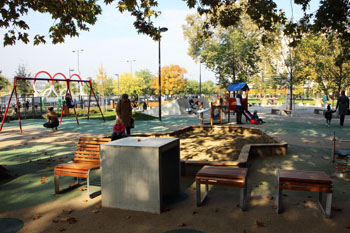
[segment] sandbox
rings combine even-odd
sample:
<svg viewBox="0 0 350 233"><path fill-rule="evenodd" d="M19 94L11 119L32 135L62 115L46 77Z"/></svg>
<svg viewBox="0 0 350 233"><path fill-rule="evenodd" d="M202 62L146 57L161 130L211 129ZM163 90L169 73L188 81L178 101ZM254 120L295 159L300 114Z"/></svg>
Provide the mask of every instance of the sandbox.
<svg viewBox="0 0 350 233"><path fill-rule="evenodd" d="M226 165L244 167L247 165L249 159L255 156L263 156L286 155L288 144L282 140L269 134L258 128L254 128L235 126L191 126L168 133L138 134L134 136L161 137L175 137L180 138L180 144L181 174L186 175L191 174L199 169L204 165Z"/></svg>

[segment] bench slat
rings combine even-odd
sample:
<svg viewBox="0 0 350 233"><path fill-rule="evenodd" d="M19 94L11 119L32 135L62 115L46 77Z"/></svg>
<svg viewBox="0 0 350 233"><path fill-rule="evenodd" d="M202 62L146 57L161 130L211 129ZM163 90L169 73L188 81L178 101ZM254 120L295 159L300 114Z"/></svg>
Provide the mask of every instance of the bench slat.
<svg viewBox="0 0 350 233"><path fill-rule="evenodd" d="M320 187L327 188L331 188L332 186L332 184L326 184L310 183L301 182L285 181L280 181L280 185L290 185L303 186Z"/></svg>
<svg viewBox="0 0 350 233"><path fill-rule="evenodd" d="M279 189L294 190L303 191L318 192L322 192L331 193L334 191L330 188L321 188L305 187L289 185L281 185L280 184Z"/></svg>
<svg viewBox="0 0 350 233"><path fill-rule="evenodd" d="M220 178L239 179L245 179L247 173L247 169L246 168L228 167L222 167L208 166L204 166L197 174L198 177L211 177Z"/></svg>

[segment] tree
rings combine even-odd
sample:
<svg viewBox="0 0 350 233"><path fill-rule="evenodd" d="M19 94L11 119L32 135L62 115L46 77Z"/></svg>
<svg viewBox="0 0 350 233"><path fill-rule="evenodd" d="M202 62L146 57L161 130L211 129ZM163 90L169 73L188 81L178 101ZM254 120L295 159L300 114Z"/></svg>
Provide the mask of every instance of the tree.
<svg viewBox="0 0 350 233"><path fill-rule="evenodd" d="M101 65L98 71L98 73L96 77L97 81L97 88L99 92L102 96L105 96L106 84L107 79L107 75L105 71L104 73L103 66Z"/></svg>
<svg viewBox="0 0 350 233"><path fill-rule="evenodd" d="M235 0L231 1L223 0L183 0L189 8L196 8L199 15L207 15L210 19L202 28L205 34L211 34L210 27L218 27L229 28L238 24L242 15L248 15L259 27L265 31L274 31L278 28L278 24L286 25L284 30L286 35L290 35L299 40L302 33L312 30L315 32L336 32L339 37L344 41L350 42L349 29L350 3L346 0L324 0L320 1L319 9L311 13L307 13L307 11L310 0L294 0L294 4L301 5L305 13L298 23L288 22L284 13L278 9L274 0L249 0L241 1ZM0 28L6 30L4 37L4 45L13 45L18 41L29 42L29 37L28 32L30 29L23 16L27 14L31 11L51 15L54 22L49 29L47 34L54 44L64 42L65 37L69 36L72 37L79 36L79 30L85 31L89 30L89 25L93 25L97 20L97 16L103 12L99 2L95 0L46 1L34 1L18 0L16 1L1 1L0 5L2 18L0 21ZM157 27L153 24L153 20L159 16L162 12L156 10L159 4L157 0L140 1L120 0L104 0L104 4L114 4L121 13L128 12L135 18L134 26L138 32L148 35L155 40L159 40L161 36ZM34 35L34 44L45 43L46 41L45 35ZM260 37L264 41L269 41L268 37L265 33Z"/></svg>
<svg viewBox="0 0 350 233"><path fill-rule="evenodd" d="M11 88L8 88L12 85L11 84L7 78L3 75L2 75L0 71L0 93L6 91L7 91Z"/></svg>
<svg viewBox="0 0 350 233"><path fill-rule="evenodd" d="M30 81L24 80L17 80L16 89L18 94L32 94L34 91ZM27 68L24 64L19 64L15 73L15 76L20 77L30 77L32 76L30 72L29 72Z"/></svg>
<svg viewBox="0 0 350 233"><path fill-rule="evenodd" d="M207 82L203 82L202 85L202 94L214 94L216 89L215 84L211 81L205 81Z"/></svg>
<svg viewBox="0 0 350 233"><path fill-rule="evenodd" d="M92 88L94 92L96 95L99 94L97 86L98 86L95 80L94 80L90 77L87 78L87 79L92 81ZM83 86L83 90L85 94L89 95L90 93L90 84L88 83L84 83Z"/></svg>
<svg viewBox="0 0 350 233"><path fill-rule="evenodd" d="M303 39L296 49L296 58L300 64L300 65L296 67L295 74L296 78L304 82L310 79L318 85L316 87L318 91L322 91L328 97L330 92L338 92L349 85L350 81L350 60L347 48L341 45L340 39L334 38L331 40L327 39L325 35L321 34L315 34L311 33L306 36Z"/></svg>
<svg viewBox="0 0 350 233"><path fill-rule="evenodd" d="M133 77L131 73L124 73L119 76L119 93L121 94L125 93L129 95L130 96L135 96L141 93L142 93L142 91L146 86L143 79L139 77ZM117 91L117 85L114 85L115 89L114 90L115 94Z"/></svg>
<svg viewBox="0 0 350 233"><path fill-rule="evenodd" d="M178 94L184 89L184 85L187 80L186 80L183 75L187 73L186 69L179 67L181 66L175 65L169 65L171 66L166 66L162 67L161 72L161 94L164 95L169 95ZM159 91L158 86L159 88L159 82L158 77L154 77L152 81L152 84L151 86L154 90L155 88L155 92L158 96Z"/></svg>
<svg viewBox="0 0 350 233"><path fill-rule="evenodd" d="M199 82L195 80L187 80L189 81L185 82L183 93L186 94L195 95L199 94Z"/></svg>
<svg viewBox="0 0 350 233"><path fill-rule="evenodd" d="M229 83L247 81L250 77L258 72L257 64L260 58L258 55L259 44L257 43L258 39L258 34L253 32L258 28L248 29L249 23L247 20L242 20L240 25L235 28L224 29L219 27L211 29L213 35L209 37L204 37L202 27L211 19L203 19L198 15L191 15L186 18L187 25L183 26L185 38L188 39L190 45L188 53L192 58L206 64L207 68L208 68L217 74L218 80L223 87L227 87Z"/></svg>
<svg viewBox="0 0 350 233"><path fill-rule="evenodd" d="M145 94L149 95L153 95L154 94L154 90L151 88L152 79L154 76L148 69L144 69L137 72L135 72L135 76L143 79L145 84L145 87L140 94L146 95Z"/></svg>

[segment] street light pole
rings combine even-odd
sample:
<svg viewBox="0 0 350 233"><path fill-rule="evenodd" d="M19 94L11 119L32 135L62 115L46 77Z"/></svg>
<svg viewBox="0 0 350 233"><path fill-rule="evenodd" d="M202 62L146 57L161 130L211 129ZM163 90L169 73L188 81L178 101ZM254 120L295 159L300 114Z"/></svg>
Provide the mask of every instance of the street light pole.
<svg viewBox="0 0 350 233"><path fill-rule="evenodd" d="M201 62L199 62L199 98L201 98Z"/></svg>
<svg viewBox="0 0 350 233"><path fill-rule="evenodd" d="M160 35L158 42L159 51L158 49L159 55L159 62L158 66L159 70L159 75L158 79L159 83L159 91L158 89L159 93L158 95L159 107L159 121L161 121L161 37ZM158 31L159 29L159 35L161 32L165 32L169 29L165 27L160 28L159 26Z"/></svg>
<svg viewBox="0 0 350 233"><path fill-rule="evenodd" d="M79 59L79 52L85 51L82 49L78 49L80 50L74 50L72 51L73 53L77 52L77 56L78 66L78 74L80 75Z"/></svg>
<svg viewBox="0 0 350 233"><path fill-rule="evenodd" d="M70 68L69 69L69 79L71 76L71 72L75 70Z"/></svg>
<svg viewBox="0 0 350 233"><path fill-rule="evenodd" d="M137 60L126 60L128 61L125 61L129 63L130 62L131 77L133 75L132 68L132 62L135 62Z"/></svg>
<svg viewBox="0 0 350 233"><path fill-rule="evenodd" d="M115 74L117 77L117 95L119 98L119 74Z"/></svg>

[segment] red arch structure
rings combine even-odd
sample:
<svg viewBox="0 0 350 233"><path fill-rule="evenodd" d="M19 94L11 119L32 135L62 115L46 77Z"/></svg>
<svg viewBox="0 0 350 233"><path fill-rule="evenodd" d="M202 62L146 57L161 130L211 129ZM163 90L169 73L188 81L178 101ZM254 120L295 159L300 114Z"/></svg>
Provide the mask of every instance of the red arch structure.
<svg viewBox="0 0 350 233"><path fill-rule="evenodd" d="M19 101L16 89L18 79L19 80L33 80L33 84L35 84L36 80L45 81L51 81L52 86L54 82L66 82L67 86L67 94L68 92L70 96L72 99L72 96L70 88L70 82L80 82L82 86L84 82L85 83L89 83L90 91L89 95L88 116L88 121L89 119L90 107L91 99L91 95L93 94L104 121L105 121L105 119L97 99L92 87L92 81L90 80L83 80L79 75L75 74L71 75L68 80L65 75L61 73L56 73L55 75L51 76L48 72L44 71L39 71L33 78L29 77L19 77L15 76L14 78L14 82L13 89L10 96L7 107L4 114L1 124L0 131L2 131L3 126L13 95L15 95L17 108L19 109ZM19 121L20 133L22 133L22 128L20 115L20 111L17 111L18 121ZM51 78L37 78L37 76L42 73L48 74L47 75ZM75 117L77 121L78 126L79 124L78 118L77 116L75 106L74 104L74 109ZM64 79L53 79L58 75L60 75L64 77ZM78 76L79 80L72 80L73 75L74 76ZM61 125L63 114L63 107L62 109L60 123Z"/></svg>

